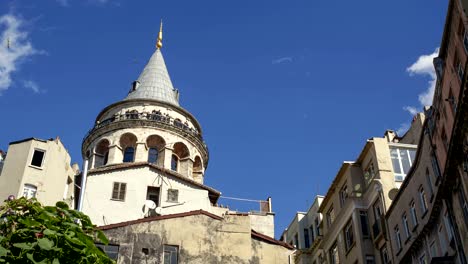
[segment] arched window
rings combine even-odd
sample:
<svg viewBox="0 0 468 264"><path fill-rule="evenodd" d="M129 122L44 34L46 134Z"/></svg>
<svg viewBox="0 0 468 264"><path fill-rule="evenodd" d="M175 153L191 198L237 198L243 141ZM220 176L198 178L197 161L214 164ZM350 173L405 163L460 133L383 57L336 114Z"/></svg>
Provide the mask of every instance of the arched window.
<svg viewBox="0 0 468 264"><path fill-rule="evenodd" d="M175 126L181 128L182 130L184 126L181 120L177 118L177 119L174 120L174 124Z"/></svg>
<svg viewBox="0 0 468 264"><path fill-rule="evenodd" d="M179 158L175 155L172 155L171 162L171 170L175 171L179 170L178 169Z"/></svg>
<svg viewBox="0 0 468 264"><path fill-rule="evenodd" d="M106 165L108 163L108 159L109 153L110 152L106 151L103 158L103 165Z"/></svg>
<svg viewBox="0 0 468 264"><path fill-rule="evenodd" d="M134 157L135 151L134 147L126 147L124 153L123 162L132 162L134 161Z"/></svg>
<svg viewBox="0 0 468 264"><path fill-rule="evenodd" d="M157 149L155 148L150 148L148 152L148 162L151 163L156 163L158 159L158 155L159 153Z"/></svg>

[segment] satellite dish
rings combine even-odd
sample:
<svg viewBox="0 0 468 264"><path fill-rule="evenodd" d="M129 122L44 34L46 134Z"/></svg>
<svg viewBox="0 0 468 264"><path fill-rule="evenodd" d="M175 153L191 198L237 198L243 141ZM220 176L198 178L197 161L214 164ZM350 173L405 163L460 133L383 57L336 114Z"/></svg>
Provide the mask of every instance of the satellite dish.
<svg viewBox="0 0 468 264"><path fill-rule="evenodd" d="M395 188L391 189L388 193L388 195L390 199L391 200L393 201L396 197L398 193L399 189Z"/></svg>
<svg viewBox="0 0 468 264"><path fill-rule="evenodd" d="M155 210L156 214L161 215L162 211L162 207L156 207Z"/></svg>
<svg viewBox="0 0 468 264"><path fill-rule="evenodd" d="M150 200L146 200L144 205L143 206L142 210L143 208L144 217L148 217L154 215L154 211L156 207L156 203L154 201Z"/></svg>

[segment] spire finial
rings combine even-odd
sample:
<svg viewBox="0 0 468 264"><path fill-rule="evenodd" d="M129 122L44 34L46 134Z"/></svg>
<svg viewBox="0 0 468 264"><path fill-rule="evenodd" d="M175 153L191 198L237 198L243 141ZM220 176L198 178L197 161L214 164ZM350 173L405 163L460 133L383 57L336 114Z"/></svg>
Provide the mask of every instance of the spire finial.
<svg viewBox="0 0 468 264"><path fill-rule="evenodd" d="M161 49L162 47L162 39L163 39L162 35L162 31L163 23L161 18L160 29L158 36L156 45L157 49Z"/></svg>

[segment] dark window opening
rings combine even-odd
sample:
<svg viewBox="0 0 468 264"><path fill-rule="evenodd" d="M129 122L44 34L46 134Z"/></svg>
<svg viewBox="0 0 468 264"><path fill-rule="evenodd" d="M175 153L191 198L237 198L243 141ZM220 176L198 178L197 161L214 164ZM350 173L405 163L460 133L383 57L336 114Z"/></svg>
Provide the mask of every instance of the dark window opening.
<svg viewBox="0 0 468 264"><path fill-rule="evenodd" d="M166 245L164 245L163 252L164 250L163 259L163 263L166 264L178 264L178 246Z"/></svg>
<svg viewBox="0 0 468 264"><path fill-rule="evenodd" d="M370 233L368 219L367 212L363 211L361 211L360 214L360 218L361 230L364 238L365 237L370 237Z"/></svg>
<svg viewBox="0 0 468 264"><path fill-rule="evenodd" d="M172 155L171 162L171 170L176 171L178 170L178 157L176 155Z"/></svg>
<svg viewBox="0 0 468 264"><path fill-rule="evenodd" d="M159 205L159 201L160 189L161 188L157 187L148 186L147 189L147 194L146 199L149 200L153 201L156 205L157 206Z"/></svg>
<svg viewBox="0 0 468 264"><path fill-rule="evenodd" d="M117 260L118 259L119 245L109 245L111 244L106 245L97 243L95 245L105 253L107 254L107 256L113 260Z"/></svg>
<svg viewBox="0 0 468 264"><path fill-rule="evenodd" d="M31 163L32 166L41 167L42 167L42 164L45 153L45 151L38 150L34 150L34 151Z"/></svg>
<svg viewBox="0 0 468 264"><path fill-rule="evenodd" d="M151 163L156 163L158 158L159 153L157 149L155 148L150 148L148 154L148 162Z"/></svg>
<svg viewBox="0 0 468 264"><path fill-rule="evenodd" d="M135 148L133 147L127 147L126 149L125 147L123 162L133 162L134 160Z"/></svg>

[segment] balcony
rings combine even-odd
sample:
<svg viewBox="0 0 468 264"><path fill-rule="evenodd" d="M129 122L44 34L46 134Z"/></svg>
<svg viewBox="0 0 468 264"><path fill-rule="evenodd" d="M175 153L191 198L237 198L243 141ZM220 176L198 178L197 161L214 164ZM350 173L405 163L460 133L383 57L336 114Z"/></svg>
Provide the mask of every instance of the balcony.
<svg viewBox="0 0 468 264"><path fill-rule="evenodd" d="M168 115L163 115L157 112L150 113L146 112L140 112L132 111L124 114L118 115L114 115L113 117L103 120L100 122L96 122L95 126L86 133L83 139L84 143L94 132L103 128L115 126L119 128L119 124L124 124L127 122L137 122L137 125L146 126L152 126L154 127L163 128L174 131L192 138L206 148L207 147L203 140L202 136L197 129L189 127L188 123L184 123L178 119L173 118Z"/></svg>

